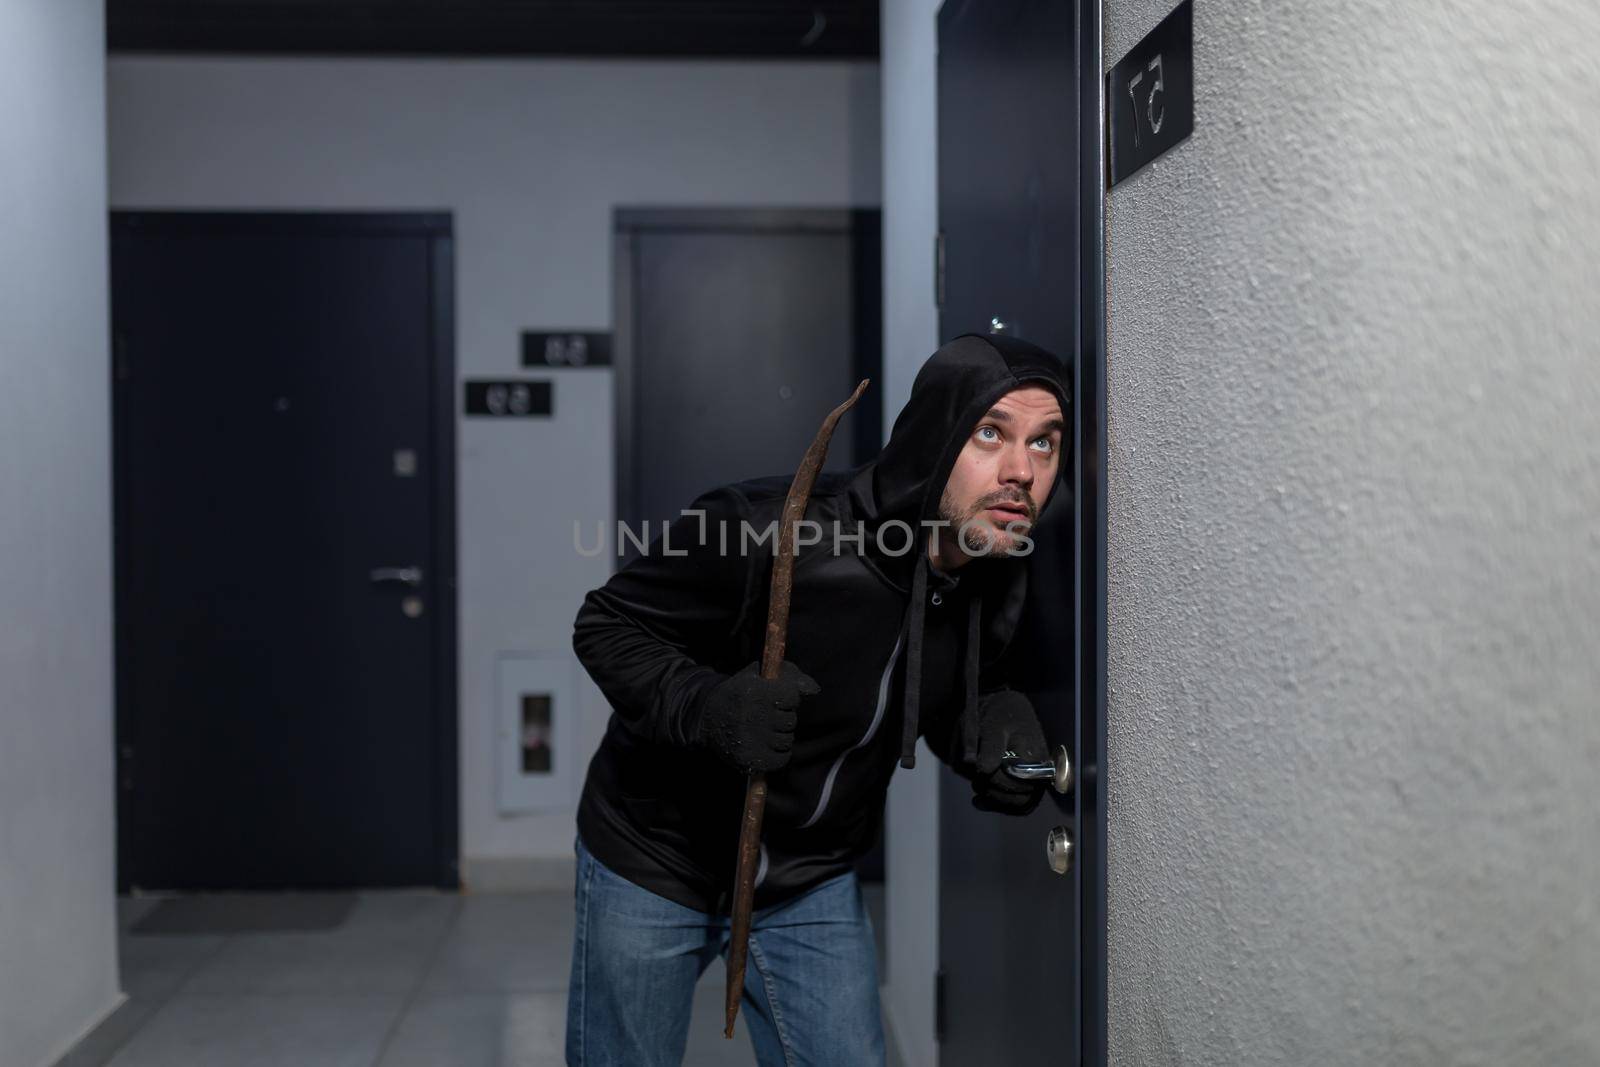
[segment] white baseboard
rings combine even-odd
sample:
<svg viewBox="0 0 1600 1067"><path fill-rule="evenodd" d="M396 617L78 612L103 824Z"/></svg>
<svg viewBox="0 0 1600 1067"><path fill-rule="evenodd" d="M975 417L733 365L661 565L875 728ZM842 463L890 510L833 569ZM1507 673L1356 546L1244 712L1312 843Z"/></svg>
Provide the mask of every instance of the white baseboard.
<svg viewBox="0 0 1600 1067"><path fill-rule="evenodd" d="M79 1032L60 1052L44 1061L43 1067L70 1067L79 1062L104 1062L97 1051L82 1048L103 1027L108 1031L116 1027L119 1014L132 1003L127 994L119 990L112 1002ZM120 1041L109 1044L108 1049L114 1049ZM105 1058L109 1058L111 1052L105 1051Z"/></svg>

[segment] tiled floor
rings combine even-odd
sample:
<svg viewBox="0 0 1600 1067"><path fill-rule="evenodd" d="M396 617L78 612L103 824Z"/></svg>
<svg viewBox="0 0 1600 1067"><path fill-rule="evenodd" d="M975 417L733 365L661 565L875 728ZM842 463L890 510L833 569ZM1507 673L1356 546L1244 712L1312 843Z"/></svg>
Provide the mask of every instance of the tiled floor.
<svg viewBox="0 0 1600 1067"><path fill-rule="evenodd" d="M130 927L157 903L149 898L119 900L122 974L129 1002L59 1063L58 1067L537 1067L562 1064L572 913L571 894L554 892L469 896L420 891L363 893L342 926L319 932L216 935L130 934ZM710 968L697 989L686 1064L695 1067L754 1064L747 1036L723 1040L720 1024L723 973L719 963ZM869 886L868 899L882 940L881 893Z"/></svg>

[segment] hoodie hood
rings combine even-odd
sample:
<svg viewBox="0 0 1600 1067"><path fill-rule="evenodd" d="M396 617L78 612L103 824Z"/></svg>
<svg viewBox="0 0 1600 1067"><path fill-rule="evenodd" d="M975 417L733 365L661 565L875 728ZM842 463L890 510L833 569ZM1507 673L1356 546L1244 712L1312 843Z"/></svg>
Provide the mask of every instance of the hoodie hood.
<svg viewBox="0 0 1600 1067"><path fill-rule="evenodd" d="M878 514L885 520L896 517L909 521L934 518L941 493L955 461L973 427L1001 396L1023 386L1039 385L1055 392L1064 413L1070 424L1070 399L1065 370L1054 355L1025 341L1009 337L968 334L943 345L924 363L914 382L910 397L895 421L890 438L874 464L873 486Z"/></svg>
<svg viewBox="0 0 1600 1067"><path fill-rule="evenodd" d="M868 558L888 582L911 594L905 624L904 730L901 753L902 766L913 767L920 709L921 653L930 570L920 521L935 519L946 481L974 426L999 398L1018 388L1038 385L1054 392L1070 429L1072 423L1067 372L1055 355L1017 338L968 334L939 347L918 372L909 399L895 421L889 440L875 461L860 470L853 481L851 495L868 531ZM964 672L965 694L962 729L966 760L975 760L978 677L982 662L983 633L987 630L997 656L1014 630L1025 597L1026 559L998 559L970 563L959 577L975 587L969 598ZM916 534L911 552L904 551L905 533L898 523L908 524ZM1056 481L1064 472L1069 451L1063 450ZM1053 484L1044 508L1058 496ZM883 527L898 519L892 532Z"/></svg>

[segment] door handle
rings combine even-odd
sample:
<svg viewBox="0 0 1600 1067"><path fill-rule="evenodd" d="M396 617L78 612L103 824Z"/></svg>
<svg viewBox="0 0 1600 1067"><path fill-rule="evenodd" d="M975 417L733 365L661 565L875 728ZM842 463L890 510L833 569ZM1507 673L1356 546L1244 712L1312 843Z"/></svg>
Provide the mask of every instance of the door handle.
<svg viewBox="0 0 1600 1067"><path fill-rule="evenodd" d="M369 571L369 581L374 584L397 583L413 587L421 586L423 578L423 572L421 566L413 565L412 566L375 568Z"/></svg>
<svg viewBox="0 0 1600 1067"><path fill-rule="evenodd" d="M1071 761L1065 746L1057 746L1054 761L1022 762L1012 753L1008 752L1002 762L1007 773L1013 777L1022 780L1049 780L1057 793L1065 794L1071 789L1073 776Z"/></svg>

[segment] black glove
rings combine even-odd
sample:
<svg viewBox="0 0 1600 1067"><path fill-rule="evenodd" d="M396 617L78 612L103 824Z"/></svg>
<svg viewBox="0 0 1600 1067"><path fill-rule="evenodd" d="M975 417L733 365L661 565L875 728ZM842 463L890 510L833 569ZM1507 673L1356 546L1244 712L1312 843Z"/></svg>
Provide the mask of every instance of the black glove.
<svg viewBox="0 0 1600 1067"><path fill-rule="evenodd" d="M757 661L710 689L701 705L692 736L694 743L717 754L721 759L746 774L766 773L779 769L789 761L793 746L798 709L803 699L816 696L820 691L818 684L790 661L782 662L777 680L761 679Z"/></svg>
<svg viewBox="0 0 1600 1067"><path fill-rule="evenodd" d="M1027 781L1014 778L1002 768L1006 752L1014 753L1017 762L1034 762L1049 759L1048 746L1038 719L1030 702L1023 694L1007 690L982 696L979 705L978 744L973 785L973 806L980 810L1024 816L1035 809L1043 795L1046 783L1039 780Z"/></svg>

